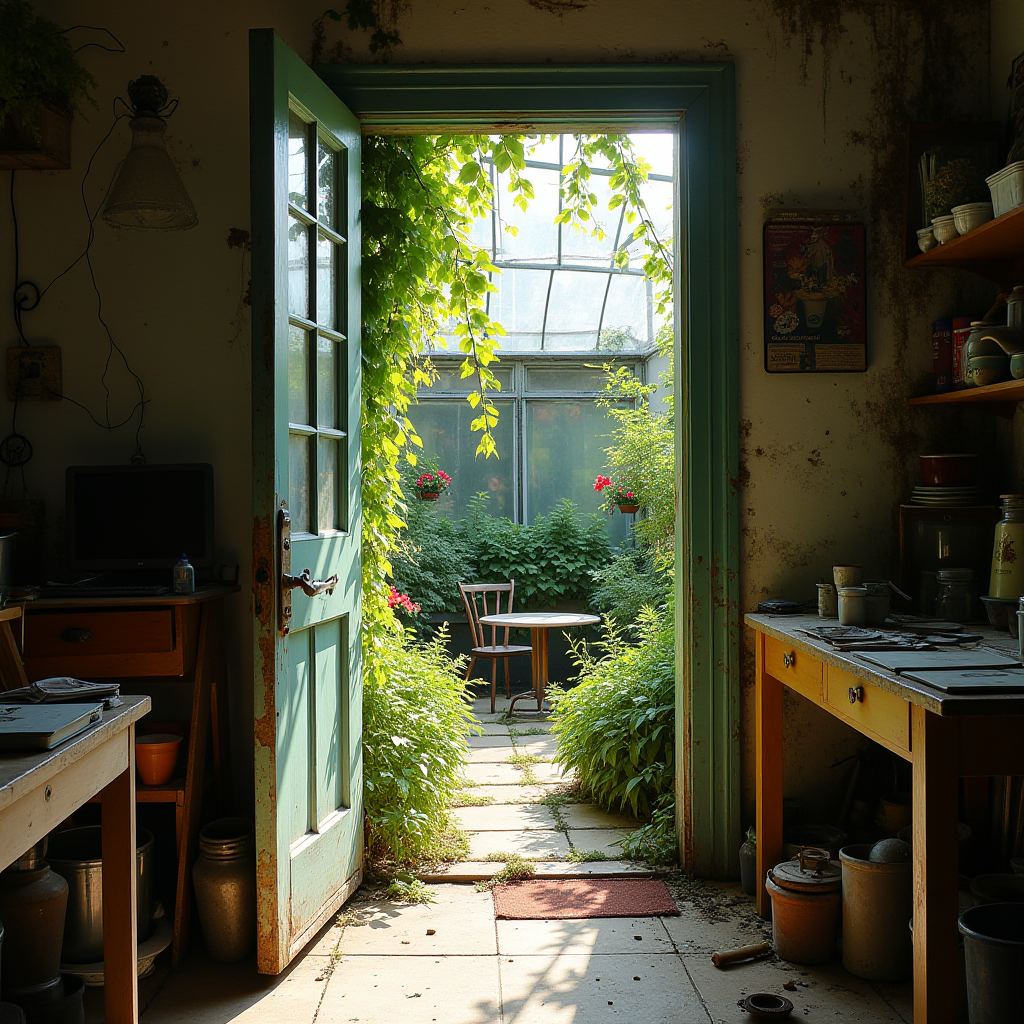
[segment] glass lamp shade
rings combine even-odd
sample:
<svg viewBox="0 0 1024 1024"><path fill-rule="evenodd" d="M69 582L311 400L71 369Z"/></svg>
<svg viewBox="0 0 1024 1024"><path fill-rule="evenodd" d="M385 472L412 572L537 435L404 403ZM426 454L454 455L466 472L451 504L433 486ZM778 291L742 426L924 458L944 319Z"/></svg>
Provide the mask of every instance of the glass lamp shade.
<svg viewBox="0 0 1024 1024"><path fill-rule="evenodd" d="M185 230L198 225L197 213L167 151L164 136L166 125L162 118L154 116L140 116L130 119L129 126L133 135L132 144L104 208L103 220L112 226L148 230Z"/></svg>

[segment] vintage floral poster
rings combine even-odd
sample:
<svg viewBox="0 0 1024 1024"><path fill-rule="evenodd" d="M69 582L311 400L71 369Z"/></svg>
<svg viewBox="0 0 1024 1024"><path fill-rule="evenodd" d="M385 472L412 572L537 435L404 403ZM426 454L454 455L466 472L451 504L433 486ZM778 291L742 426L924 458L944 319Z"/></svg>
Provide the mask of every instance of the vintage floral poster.
<svg viewBox="0 0 1024 1024"><path fill-rule="evenodd" d="M853 222L854 215L800 211L775 214L764 228L765 298L765 371L772 373L811 372L862 372L866 370L865 235L863 224Z"/></svg>

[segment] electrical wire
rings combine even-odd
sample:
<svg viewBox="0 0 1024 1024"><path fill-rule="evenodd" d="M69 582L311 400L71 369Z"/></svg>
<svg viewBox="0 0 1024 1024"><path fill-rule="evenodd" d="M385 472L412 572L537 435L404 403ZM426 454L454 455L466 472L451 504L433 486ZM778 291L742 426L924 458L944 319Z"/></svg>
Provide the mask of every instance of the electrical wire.
<svg viewBox="0 0 1024 1024"><path fill-rule="evenodd" d="M106 28L92 25L79 24L63 29L62 34L68 33L77 29L84 29L106 33L116 44L116 48L108 46L98 42L91 42L85 43L73 50L76 54L87 47L96 47L108 52L119 53L125 53L126 49L123 43L116 37L112 31Z"/></svg>
<svg viewBox="0 0 1024 1024"><path fill-rule="evenodd" d="M96 297L96 316L107 337L108 349L100 382L104 390L104 419L100 420L89 407L64 393L60 397L83 410L97 427L110 431L119 429L131 422L138 412L138 424L135 434L136 449L133 458L144 459L141 443L147 401L144 382L131 366L124 351L115 341L111 330L103 315L102 298L91 257L91 249L96 237L95 224L109 194L121 165L115 168L103 197L94 211L90 210L86 189L87 182L97 155L120 121L132 113L117 113L118 96L112 107L113 123L90 155L80 186L80 192L89 227L86 245L83 251L41 290L33 281L20 279L20 241L14 187L14 170L11 178L10 199L14 229L15 261L14 315L20 341L23 346L31 346L23 330L22 313L34 310L53 285L84 260L88 271L90 284ZM138 388L139 398L125 418L116 424L110 422L110 406L111 394L107 379L115 351ZM19 402L16 397L13 421L15 425Z"/></svg>

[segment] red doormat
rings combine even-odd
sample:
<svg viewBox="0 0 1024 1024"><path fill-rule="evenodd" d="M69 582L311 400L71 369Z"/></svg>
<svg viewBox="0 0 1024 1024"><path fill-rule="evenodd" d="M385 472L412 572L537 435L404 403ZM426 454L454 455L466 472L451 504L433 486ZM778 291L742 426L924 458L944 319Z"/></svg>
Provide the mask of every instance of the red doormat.
<svg viewBox="0 0 1024 1024"><path fill-rule="evenodd" d="M529 880L495 885L493 892L496 917L502 919L534 920L555 919L580 919L604 917L633 917L679 915L679 911L664 882L659 879L588 879L571 879Z"/></svg>

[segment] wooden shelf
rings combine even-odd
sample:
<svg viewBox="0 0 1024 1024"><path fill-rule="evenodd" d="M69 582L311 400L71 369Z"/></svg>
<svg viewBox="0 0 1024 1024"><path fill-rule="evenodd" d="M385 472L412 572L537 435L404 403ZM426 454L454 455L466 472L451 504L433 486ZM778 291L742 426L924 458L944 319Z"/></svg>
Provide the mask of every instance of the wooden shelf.
<svg viewBox="0 0 1024 1024"><path fill-rule="evenodd" d="M991 411L1007 416L1013 416L1017 401L1024 401L1024 380L1017 379L997 384L911 398L907 399L907 404L913 406L950 405L976 405L989 406Z"/></svg>
<svg viewBox="0 0 1024 1024"><path fill-rule="evenodd" d="M906 267L941 268L953 268L970 271L994 281L1005 289L1024 282L1024 206L1020 206L972 231L906 261Z"/></svg>

